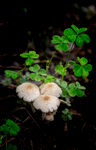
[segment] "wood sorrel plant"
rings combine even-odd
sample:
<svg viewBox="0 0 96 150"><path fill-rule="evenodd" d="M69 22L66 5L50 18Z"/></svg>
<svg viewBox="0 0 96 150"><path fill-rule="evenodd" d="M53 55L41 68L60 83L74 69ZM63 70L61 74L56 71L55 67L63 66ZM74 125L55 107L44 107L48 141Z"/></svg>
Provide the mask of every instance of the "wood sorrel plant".
<svg viewBox="0 0 96 150"><path fill-rule="evenodd" d="M66 101L68 106L71 106L70 99L71 97L75 97L76 96L80 97L84 96L84 90L87 89L83 86L77 81L72 83L67 83L69 82L65 81L65 77L67 74L68 69L70 69L70 65L72 69L74 74L77 78L81 77L86 78L88 77L89 73L92 69L92 65L90 64L88 64L88 60L84 57L77 57L77 61L72 60L70 59L70 55L72 51L74 45L79 46L83 46L85 42L86 43L89 43L90 41L90 37L86 34L83 32L87 31L87 28L78 28L74 25L71 25L71 28L68 28L64 30L64 32L63 36L55 35L52 38L52 44L55 44L55 47L57 51L62 51L65 53L67 52L68 54L67 59L65 64L62 62L55 66L55 76L52 75L48 73L49 66L52 60L53 56L52 57L47 63L47 65L46 69L41 68L39 65L40 64L35 64L35 60L39 58L39 56L35 51L31 51L24 53L20 54L21 57L25 59L24 69L20 70L17 72L9 70L5 70L5 75L6 77L10 77L12 80L15 79L16 83L20 84L21 83L26 81L31 80L38 82L42 81L44 83L52 82L56 82L62 89L62 99L63 97ZM66 107L65 110L62 111L62 117L65 121L69 119L70 120L72 119L72 115ZM26 74L23 73L26 72L26 67L28 73ZM61 77L56 77L59 75ZM71 47L68 46L71 45Z"/></svg>

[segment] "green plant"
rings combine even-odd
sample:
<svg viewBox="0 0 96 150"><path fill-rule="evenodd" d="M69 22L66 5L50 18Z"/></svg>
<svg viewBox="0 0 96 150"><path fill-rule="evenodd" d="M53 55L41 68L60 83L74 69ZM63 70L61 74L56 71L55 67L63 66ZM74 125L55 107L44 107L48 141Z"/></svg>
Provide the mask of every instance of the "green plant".
<svg viewBox="0 0 96 150"><path fill-rule="evenodd" d="M4 141L5 140L7 144L7 137L10 136L16 136L20 130L20 127L13 121L9 119L7 119L5 124L1 125L0 128L0 143L1 145L3 140ZM16 149L16 145L14 148L14 150ZM7 149L9 149L8 147ZM12 148L12 145L11 146ZM10 146L9 145L9 147L10 147ZM11 150L11 149L10 148L10 150Z"/></svg>
<svg viewBox="0 0 96 150"><path fill-rule="evenodd" d="M70 55L72 51L74 46L83 46L85 42L86 43L89 43L90 41L90 37L86 34L83 32L87 31L87 28L79 28L74 25L71 25L71 28L69 28L65 29L62 36L56 35L55 34L52 38L52 44L54 44L57 51L62 51L67 54L67 58L65 64L63 63L65 62L59 62L59 64L55 66L54 73L54 75L49 74L48 71L49 67L54 56L53 54L51 58L51 59L46 61L46 69L41 67L39 64L36 64L36 59L39 59L39 55L35 52L37 51L31 51L20 54L21 57L25 59L25 63L24 64L23 69L20 70L15 72L10 70L5 70L5 75L6 77L16 81L17 84L19 84L23 82L32 80L37 82L41 82L45 83L50 82L56 82L62 89L62 98L64 98L68 104L68 106L71 106L71 102L70 101L71 97L76 97L74 96L80 97L84 96L84 91L86 88L79 83L79 77L83 77L83 79L87 78L89 74L89 73L92 69L92 65L90 64L88 64L88 60L84 57L77 57L76 61L70 59ZM65 81L67 74L67 73L70 69L74 74L75 77L76 75L76 81L73 81L72 83ZM24 75L24 72L28 72L26 73ZM65 110L67 111L67 107ZM54 55L56 53L55 51ZM69 113L68 111L67 114ZM78 78L78 82L77 80Z"/></svg>

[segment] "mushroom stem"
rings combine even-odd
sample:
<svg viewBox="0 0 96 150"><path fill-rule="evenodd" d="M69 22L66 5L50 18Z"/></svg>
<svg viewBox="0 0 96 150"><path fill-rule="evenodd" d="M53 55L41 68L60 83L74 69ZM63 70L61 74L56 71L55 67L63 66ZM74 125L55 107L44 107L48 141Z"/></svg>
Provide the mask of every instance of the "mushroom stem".
<svg viewBox="0 0 96 150"><path fill-rule="evenodd" d="M68 106L71 104L61 99L59 99L60 101L60 103L66 104Z"/></svg>
<svg viewBox="0 0 96 150"><path fill-rule="evenodd" d="M36 111L33 105L33 102L28 103L30 104L32 112L35 113Z"/></svg>

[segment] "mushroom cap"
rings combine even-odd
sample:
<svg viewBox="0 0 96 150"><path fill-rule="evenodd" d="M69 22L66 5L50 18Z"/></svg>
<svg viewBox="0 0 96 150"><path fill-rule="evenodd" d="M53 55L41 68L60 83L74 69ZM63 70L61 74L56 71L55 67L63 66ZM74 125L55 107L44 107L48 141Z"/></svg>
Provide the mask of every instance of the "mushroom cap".
<svg viewBox="0 0 96 150"><path fill-rule="evenodd" d="M58 97L60 97L61 93L62 95L62 90L61 89L56 83L52 82L53 83L49 83L43 84L40 86L41 94L45 94L52 95Z"/></svg>
<svg viewBox="0 0 96 150"><path fill-rule="evenodd" d="M16 91L18 94L19 98L23 98L24 101L31 102L37 98L39 95L40 97L40 92L38 86L34 84L29 82L24 82L26 83L23 83L18 86L17 85Z"/></svg>
<svg viewBox="0 0 96 150"><path fill-rule="evenodd" d="M47 113L48 112L54 112L52 111L57 110L60 104L60 102L58 98L54 96L50 95L44 95L46 94L42 95L41 95L36 99L35 100L33 103L33 105L38 111L38 109L42 111L43 112Z"/></svg>

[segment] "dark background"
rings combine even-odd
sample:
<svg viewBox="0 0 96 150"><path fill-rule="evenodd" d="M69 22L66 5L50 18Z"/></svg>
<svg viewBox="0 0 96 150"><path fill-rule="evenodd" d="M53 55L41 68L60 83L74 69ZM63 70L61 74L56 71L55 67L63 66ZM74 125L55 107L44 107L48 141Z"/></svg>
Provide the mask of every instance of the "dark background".
<svg viewBox="0 0 96 150"><path fill-rule="evenodd" d="M40 130L32 120L30 120L26 123L22 123L22 121L26 115L25 111L21 111L16 114L12 112L14 108L18 106L16 102L17 98L15 93L15 89L11 89L2 85L1 84L0 91L0 124L4 122L8 118L16 119L20 114L21 120L17 120L21 127L21 131L19 137L17 137L14 143L20 148L17 149L23 150L21 149L31 150L32 148L38 150L56 150L54 149L63 150L95 150L96 148L96 116L95 118L96 112L96 88L95 84L96 84L95 80L96 74L96 61L95 63L96 57L96 6L95 1L69 1L61 7L62 5L55 8L55 3L54 5L55 11L53 8L52 13L50 9L51 6L47 8L47 2L46 5L45 10L40 9L26 8L7 8L0 9L0 71L0 75L1 81L4 77L4 70L9 69L14 69L13 65L17 70L19 65L22 66L22 60L19 56L19 54L27 50L34 49L40 54L40 59L45 60L51 56L51 52L54 51L54 47L52 47L51 43L51 39L54 34L61 34L65 28L70 27L73 23L79 27L88 27L88 33L91 39L90 44L86 45L80 50L76 47L77 54L80 56L85 56L93 66L93 69L89 77L89 82L85 84L87 88L86 93L86 97L82 98L83 99L78 99L73 103L72 107L76 109L80 113L82 114L82 117L77 116L73 116L73 120L68 123L68 129L66 132L64 128L66 124L60 117L60 112L55 116L55 121L51 122L42 121L39 117L38 112L36 115L32 114L40 126ZM52 63L57 62L54 58ZM63 56L59 58L62 58L58 61L62 61ZM59 110L63 109L61 106ZM74 56L76 55L74 52Z"/></svg>

